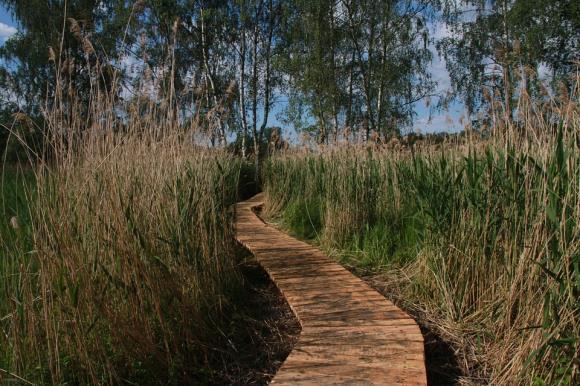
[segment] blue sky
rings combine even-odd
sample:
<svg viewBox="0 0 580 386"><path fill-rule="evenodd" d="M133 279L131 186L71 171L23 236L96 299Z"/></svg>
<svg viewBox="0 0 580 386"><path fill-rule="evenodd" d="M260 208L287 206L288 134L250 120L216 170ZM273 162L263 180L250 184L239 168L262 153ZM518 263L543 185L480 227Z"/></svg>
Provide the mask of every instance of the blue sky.
<svg viewBox="0 0 580 386"><path fill-rule="evenodd" d="M0 45L4 43L7 38L16 32L15 23L12 19L11 15L0 5Z"/></svg>
<svg viewBox="0 0 580 386"><path fill-rule="evenodd" d="M442 111L430 112L430 108L426 105L425 101L421 101L415 104L415 108L417 115L414 124L409 130L413 131L417 131L425 133L446 131L451 132L457 131L462 128L459 123L460 116L464 113L464 106L460 103L455 103L450 106L448 111ZM438 82L437 90L437 94L442 95L450 88L450 83L448 74L443 59L439 57L434 46L430 46L433 52L433 61L431 65L431 72L434 80ZM8 12L4 8L0 6L0 46L12 35L17 32L16 23ZM268 124L275 126L285 126L277 120L276 115L285 108L283 96L280 101L274 106ZM431 35L437 38L444 37L448 32L447 28L441 24L433 24L431 28ZM295 133L287 132L294 137ZM435 104L436 100L431 100Z"/></svg>
<svg viewBox="0 0 580 386"><path fill-rule="evenodd" d="M435 132L444 131L453 132L458 131L462 128L459 122L460 118L464 113L465 109L463 104L459 102L454 102L449 106L447 111L432 111L430 114L430 109L424 100L416 103L415 108L417 115L413 128L423 132ZM430 69L433 80L437 82L435 94L441 97L451 90L451 83L444 58L440 57L433 43L429 46L433 54L433 58ZM437 40L449 36L450 32L445 24L436 22L430 24L430 33L431 37ZM432 106L437 103L437 97L431 99Z"/></svg>

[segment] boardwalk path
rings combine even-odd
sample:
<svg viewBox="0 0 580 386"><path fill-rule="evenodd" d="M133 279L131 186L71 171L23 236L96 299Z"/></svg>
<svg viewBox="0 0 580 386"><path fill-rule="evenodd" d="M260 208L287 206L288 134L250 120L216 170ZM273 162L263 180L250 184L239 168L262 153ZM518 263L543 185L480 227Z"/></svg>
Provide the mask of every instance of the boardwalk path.
<svg viewBox="0 0 580 386"><path fill-rule="evenodd" d="M426 385L423 338L417 324L405 313L347 270L332 261L319 250L293 238L263 223L251 210L262 203L262 194L236 205L236 223L237 239L255 255L260 264L264 267L285 297L302 325L302 332L296 345L273 379L272 383L289 385L308 384L388 385L392 384Z"/></svg>

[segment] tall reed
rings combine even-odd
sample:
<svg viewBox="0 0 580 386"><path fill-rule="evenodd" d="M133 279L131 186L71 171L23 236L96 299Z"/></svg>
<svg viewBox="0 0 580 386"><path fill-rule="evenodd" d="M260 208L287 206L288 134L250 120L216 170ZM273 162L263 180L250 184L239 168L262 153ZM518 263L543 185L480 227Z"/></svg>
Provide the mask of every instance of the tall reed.
<svg viewBox="0 0 580 386"><path fill-rule="evenodd" d="M134 98L121 99L122 87L113 74L93 60L89 49L83 72L88 75L90 94L81 100L72 75L75 64L65 60L55 64L57 84L44 108L44 126L35 128L44 134L44 149L30 155L36 177L36 195L30 206L28 244L2 248L0 304L0 379L46 384L114 384L126 382L141 384L179 384L212 381L217 354L214 349L240 281L235 259L231 205L236 201L240 160L220 150L205 150L195 144L194 137L205 130L201 123L184 125L171 92L163 93L167 86L144 78L142 88L152 90L158 96L138 92ZM104 85L105 74L112 81Z"/></svg>
<svg viewBox="0 0 580 386"><path fill-rule="evenodd" d="M577 116L575 112L551 128L553 132L543 137L540 146L508 140L467 143L461 146L417 148L414 153L348 146L316 151L297 151L277 156L267 161L263 172L264 188L270 215L280 217L283 225L302 237L313 238L333 254L337 254L351 264L388 272L400 278L400 291L406 305L419 309L455 342L473 382L483 379L495 384L540 384L573 383L578 374L578 292L578 262L580 247L580 159Z"/></svg>

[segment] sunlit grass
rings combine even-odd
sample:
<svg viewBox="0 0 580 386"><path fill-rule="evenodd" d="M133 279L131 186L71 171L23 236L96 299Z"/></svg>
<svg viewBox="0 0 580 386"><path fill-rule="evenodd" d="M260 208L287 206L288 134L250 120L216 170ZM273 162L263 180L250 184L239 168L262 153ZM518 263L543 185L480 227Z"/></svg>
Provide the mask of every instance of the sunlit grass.
<svg viewBox="0 0 580 386"><path fill-rule="evenodd" d="M406 303L420 308L445 331L462 338L456 342L468 364L480 366L469 375L485 377L499 384L519 382L571 383L577 371L578 325L578 271L580 200L580 157L575 136L556 135L539 148L526 150L513 146L502 148L493 143L440 150L428 149L411 154L348 147L316 152L296 152L272 158L265 166L263 176L270 214L279 218L284 226L299 236L312 239L350 264L376 271L404 272L401 290Z"/></svg>

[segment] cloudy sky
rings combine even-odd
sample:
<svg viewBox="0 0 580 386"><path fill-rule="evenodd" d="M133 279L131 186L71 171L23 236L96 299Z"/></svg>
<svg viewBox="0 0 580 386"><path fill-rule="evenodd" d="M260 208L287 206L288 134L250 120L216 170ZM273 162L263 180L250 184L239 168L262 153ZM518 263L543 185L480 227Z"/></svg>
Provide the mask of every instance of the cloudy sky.
<svg viewBox="0 0 580 386"><path fill-rule="evenodd" d="M4 41L18 31L15 27L15 24L11 17L5 9L0 5L0 45L4 43Z"/></svg>
<svg viewBox="0 0 580 386"><path fill-rule="evenodd" d="M4 41L15 33L17 32L16 28L3 22L0 22L0 38L3 42Z"/></svg>
<svg viewBox="0 0 580 386"><path fill-rule="evenodd" d="M457 102L450 105L448 111L431 111L424 101L421 101L416 104L417 117L413 126L413 129L423 132L423 133L444 131L453 132L463 129L459 123L459 117L463 114L465 109L462 104ZM432 43L429 47L433 54L433 59L430 70L433 80L437 82L436 94L442 96L451 89L451 85L449 76L444 59L438 55L435 45ZM431 23L430 28L430 35L435 41L443 38L449 36L450 32L445 24L441 23ZM432 105L436 104L436 96L431 102Z"/></svg>
<svg viewBox="0 0 580 386"><path fill-rule="evenodd" d="M415 104L417 116L411 130L425 133L445 131L452 132L460 130L459 118L464 112L463 104L458 103L452 104L447 111L432 111L423 100ZM430 45L433 53L433 61L431 65L431 72L434 80L438 83L437 90L437 94L442 95L450 88L450 82L448 73L446 69L444 60L438 56L434 45ZM0 6L0 46L11 36L17 32L16 24L7 11ZM431 24L431 36L437 39L447 36L449 32L444 24L438 23ZM275 117L277 112L281 111L284 107L284 103L280 102L277 106L274 106L269 124L277 126L282 126ZM434 99L432 104L436 104Z"/></svg>

